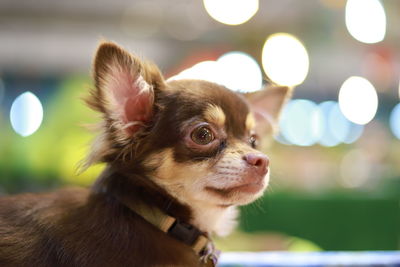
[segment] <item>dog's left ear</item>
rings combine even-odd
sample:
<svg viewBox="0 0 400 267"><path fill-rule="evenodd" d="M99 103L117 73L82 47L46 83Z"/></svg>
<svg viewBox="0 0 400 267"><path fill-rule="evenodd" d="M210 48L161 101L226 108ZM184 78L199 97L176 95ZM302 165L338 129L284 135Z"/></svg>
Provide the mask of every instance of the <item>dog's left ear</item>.
<svg viewBox="0 0 400 267"><path fill-rule="evenodd" d="M249 102L251 110L255 116L256 122L256 126L258 134L262 135L266 135L270 134L272 135L277 134L278 128L278 124L279 116L286 102L291 98L293 89L285 86L271 86L256 92L246 93L245 96Z"/></svg>
<svg viewBox="0 0 400 267"><path fill-rule="evenodd" d="M95 85L95 89L91 91L91 96L87 101L90 107L102 113L109 124L108 127L112 127L120 137L129 139L134 136L136 132L151 121L154 113L154 103L155 91L160 90L164 87L164 80L158 68L154 65L140 60L136 57L114 43L109 42L105 42L100 44L95 55L93 71Z"/></svg>

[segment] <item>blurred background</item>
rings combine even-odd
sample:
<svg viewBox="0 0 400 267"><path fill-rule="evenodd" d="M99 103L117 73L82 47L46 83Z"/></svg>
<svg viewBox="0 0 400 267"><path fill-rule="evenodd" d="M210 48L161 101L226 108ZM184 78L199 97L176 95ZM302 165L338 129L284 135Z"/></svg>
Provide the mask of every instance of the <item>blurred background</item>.
<svg viewBox="0 0 400 267"><path fill-rule="evenodd" d="M158 64L168 78L175 79L188 77L211 80L242 92L259 90L268 82L296 87L294 97L283 112L280 124L281 133L265 151L272 160L272 182L265 197L253 204L243 208L239 230L230 237L217 242L222 250L398 250L400 246L400 32L400 2L395 0L203 0L118 0L64 1L42 0L0 0L0 195L32 191L47 191L63 185L90 185L104 166L95 166L79 175L76 167L84 157L93 134L83 127L99 119L80 100L91 86L90 69L95 49L101 39L113 40L131 51Z"/></svg>

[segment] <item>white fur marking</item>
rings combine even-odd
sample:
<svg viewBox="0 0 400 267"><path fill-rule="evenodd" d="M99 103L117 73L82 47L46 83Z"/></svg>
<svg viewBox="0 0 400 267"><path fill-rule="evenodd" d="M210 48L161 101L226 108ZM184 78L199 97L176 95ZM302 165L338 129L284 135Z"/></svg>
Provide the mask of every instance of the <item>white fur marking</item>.
<svg viewBox="0 0 400 267"><path fill-rule="evenodd" d="M153 90L152 86L151 86L145 81L141 75L138 75L138 77L135 82L134 85L134 86L138 87L139 91L139 94L146 93Z"/></svg>

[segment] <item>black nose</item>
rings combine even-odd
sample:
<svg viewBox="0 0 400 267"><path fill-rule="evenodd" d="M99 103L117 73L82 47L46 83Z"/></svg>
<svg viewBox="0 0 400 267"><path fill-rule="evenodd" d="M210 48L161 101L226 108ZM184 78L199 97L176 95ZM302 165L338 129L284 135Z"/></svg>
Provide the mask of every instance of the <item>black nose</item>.
<svg viewBox="0 0 400 267"><path fill-rule="evenodd" d="M248 164L254 167L259 175L264 175L266 174L268 170L269 160L267 156L263 154L259 153L250 153L245 155L244 154L243 158Z"/></svg>

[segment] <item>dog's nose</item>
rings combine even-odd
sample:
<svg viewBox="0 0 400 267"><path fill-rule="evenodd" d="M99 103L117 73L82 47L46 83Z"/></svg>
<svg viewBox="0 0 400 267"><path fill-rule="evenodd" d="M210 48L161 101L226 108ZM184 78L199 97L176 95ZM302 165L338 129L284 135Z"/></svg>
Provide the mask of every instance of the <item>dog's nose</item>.
<svg viewBox="0 0 400 267"><path fill-rule="evenodd" d="M243 156L243 159L250 165L254 167L259 175L264 175L266 174L268 170L269 160L267 156L263 154L259 153L250 153L248 154Z"/></svg>

